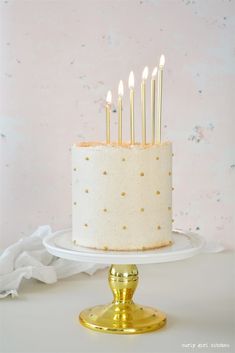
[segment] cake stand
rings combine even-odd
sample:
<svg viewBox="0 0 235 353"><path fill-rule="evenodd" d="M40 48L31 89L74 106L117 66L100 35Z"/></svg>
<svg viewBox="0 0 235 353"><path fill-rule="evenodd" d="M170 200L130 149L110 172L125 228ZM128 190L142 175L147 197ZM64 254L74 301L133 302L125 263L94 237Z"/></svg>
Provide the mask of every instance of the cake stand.
<svg viewBox="0 0 235 353"><path fill-rule="evenodd" d="M97 263L110 265L108 281L114 297L112 303L104 305L100 305L83 310L79 316L80 323L84 326L90 329L101 332L121 334L134 334L147 332L156 330L162 327L166 324L166 315L159 310L134 303L132 299L133 295L138 283L138 272L136 264L144 264L169 262L186 259L197 254L202 250L204 243L203 238L196 234L177 230L173 231L173 244L169 246L154 250L136 251L107 251L95 250L75 245L72 242L71 230L61 230L49 236L44 239L44 245L51 254L63 258L76 261Z"/></svg>

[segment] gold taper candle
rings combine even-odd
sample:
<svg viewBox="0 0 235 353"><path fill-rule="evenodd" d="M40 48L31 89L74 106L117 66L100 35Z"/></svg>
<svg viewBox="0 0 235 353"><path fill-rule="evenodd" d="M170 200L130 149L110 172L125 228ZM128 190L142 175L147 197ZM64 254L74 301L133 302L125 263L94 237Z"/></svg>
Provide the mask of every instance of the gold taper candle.
<svg viewBox="0 0 235 353"><path fill-rule="evenodd" d="M135 143L135 139L134 122L134 75L133 71L131 71L129 77L129 81L130 97L130 143L133 144Z"/></svg>
<svg viewBox="0 0 235 353"><path fill-rule="evenodd" d="M160 59L158 75L158 83L157 102L157 143L161 143L161 130L162 112L162 94L163 76L163 68L165 63L165 59L164 55L161 55Z"/></svg>
<svg viewBox="0 0 235 353"><path fill-rule="evenodd" d="M146 66L143 71L142 75L141 90L141 104L142 122L142 144L145 145L146 143L146 82L148 75L148 67Z"/></svg>
<svg viewBox="0 0 235 353"><path fill-rule="evenodd" d="M124 81L120 80L118 88L118 144L121 145L122 143L122 99L124 92L123 82Z"/></svg>
<svg viewBox="0 0 235 353"><path fill-rule="evenodd" d="M152 74L151 83L151 113L152 131L152 144L156 143L155 142L155 108L155 90L156 82L157 68L156 66L153 70Z"/></svg>
<svg viewBox="0 0 235 353"><path fill-rule="evenodd" d="M110 121L111 109L112 95L111 91L108 91L106 99L106 143L109 144L110 144Z"/></svg>

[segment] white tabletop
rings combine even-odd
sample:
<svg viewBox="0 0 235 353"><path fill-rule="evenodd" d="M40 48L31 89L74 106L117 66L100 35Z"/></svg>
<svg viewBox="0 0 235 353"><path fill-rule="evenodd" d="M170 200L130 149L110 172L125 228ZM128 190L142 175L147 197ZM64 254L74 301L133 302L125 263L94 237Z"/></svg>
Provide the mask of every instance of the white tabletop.
<svg viewBox="0 0 235 353"><path fill-rule="evenodd" d="M34 353L71 353L126 352L158 353L171 352L234 352L234 304L234 288L233 281L234 253L229 252L216 254L201 254L189 259L177 262L138 266L140 275L140 282L135 297L136 302L159 308L168 314L168 322L165 328L155 332L146 334L125 336L102 334L88 330L76 323L75 316L84 308L101 303L108 303L111 299L111 294L107 282L107 270L103 270L92 276L83 274L77 275L52 285L47 285L34 281L25 281L20 291L20 298L14 299L9 298L0 301L0 352L5 353L11 352ZM185 348L183 344L207 344L209 348ZM231 348L211 348L210 344L228 344Z"/></svg>

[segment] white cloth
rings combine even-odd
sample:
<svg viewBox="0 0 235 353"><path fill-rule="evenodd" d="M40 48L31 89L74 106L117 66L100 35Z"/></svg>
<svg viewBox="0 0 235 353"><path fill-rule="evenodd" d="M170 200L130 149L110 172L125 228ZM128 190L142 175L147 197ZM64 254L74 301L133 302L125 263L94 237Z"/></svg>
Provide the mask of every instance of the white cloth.
<svg viewBox="0 0 235 353"><path fill-rule="evenodd" d="M50 254L43 245L43 238L51 233L51 229L48 225L39 227L31 236L22 239L7 248L0 256L0 299L10 295L14 297L18 295L18 290L23 279L28 279L33 278L45 283L51 284L57 282L57 280L82 272L84 272L91 275L99 269L105 268L107 265L77 262L56 257Z"/></svg>

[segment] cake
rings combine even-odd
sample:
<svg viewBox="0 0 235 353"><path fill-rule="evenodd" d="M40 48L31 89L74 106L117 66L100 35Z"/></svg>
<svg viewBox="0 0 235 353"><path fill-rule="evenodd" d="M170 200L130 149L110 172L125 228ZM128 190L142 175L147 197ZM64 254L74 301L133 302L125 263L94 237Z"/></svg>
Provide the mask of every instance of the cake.
<svg viewBox="0 0 235 353"><path fill-rule="evenodd" d="M172 142L163 142L159 144L136 144L132 145L125 143L121 145L114 143L109 144L99 143L86 143L74 144L72 148L72 199L73 203L72 210L72 240L77 245L90 248L106 250L121 250L125 251L154 249L171 244L172 238Z"/></svg>

